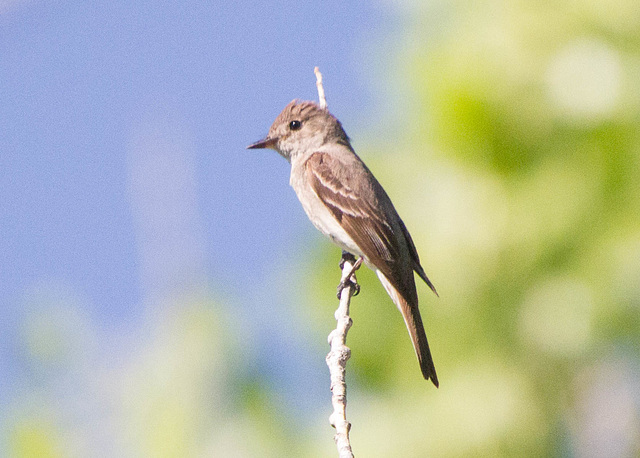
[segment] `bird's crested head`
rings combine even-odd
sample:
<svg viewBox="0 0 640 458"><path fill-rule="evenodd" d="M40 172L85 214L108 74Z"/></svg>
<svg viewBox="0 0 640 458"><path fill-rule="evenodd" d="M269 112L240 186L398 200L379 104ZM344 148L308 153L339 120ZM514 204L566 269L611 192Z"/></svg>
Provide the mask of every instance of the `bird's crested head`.
<svg viewBox="0 0 640 458"><path fill-rule="evenodd" d="M322 108L314 102L293 100L283 110L274 121L266 138L249 146L249 148L270 148L275 150L290 161L294 157L300 155L309 155L321 150L323 146L333 143L346 144L350 149L349 140L340 122L326 109Z"/></svg>

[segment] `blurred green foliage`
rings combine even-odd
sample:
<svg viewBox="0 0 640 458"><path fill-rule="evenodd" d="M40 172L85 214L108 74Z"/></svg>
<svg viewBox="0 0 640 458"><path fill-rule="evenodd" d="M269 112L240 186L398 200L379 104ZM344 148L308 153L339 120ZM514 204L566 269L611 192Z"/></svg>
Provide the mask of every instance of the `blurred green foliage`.
<svg viewBox="0 0 640 458"><path fill-rule="evenodd" d="M349 369L357 378L357 388L374 397L373 402L349 399L355 449L364 456L628 456L640 454L640 369L640 27L640 11L636 2L623 0L605 6L593 1L556 3L498 2L404 2L406 28L398 54L390 60L399 105L384 138L368 139L369 148L359 151L387 190L413 236L427 272L442 295L438 300L423 286L419 290L425 322L441 384L437 391L423 381L401 318L371 273L360 272L363 293L352 302L353 327L348 338L353 355ZM337 275L334 264L326 264L318 291L330 289ZM330 314L332 303L317 316Z"/></svg>

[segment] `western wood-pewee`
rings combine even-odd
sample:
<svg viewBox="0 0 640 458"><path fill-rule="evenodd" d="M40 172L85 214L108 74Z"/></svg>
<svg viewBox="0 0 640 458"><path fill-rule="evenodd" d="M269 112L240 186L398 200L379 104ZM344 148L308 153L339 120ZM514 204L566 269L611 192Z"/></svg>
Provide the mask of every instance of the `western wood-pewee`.
<svg viewBox="0 0 640 458"><path fill-rule="evenodd" d="M414 270L437 295L436 291L421 266L418 254L409 233L385 191L353 149L340 122L325 109L312 102L294 100L286 106L274 122L266 138L249 146L248 148L272 148L291 163L290 182L311 222L343 250L363 258L365 264L375 271L385 289L402 314L411 338L424 377L438 386L438 380L418 306L418 298L413 274Z"/></svg>

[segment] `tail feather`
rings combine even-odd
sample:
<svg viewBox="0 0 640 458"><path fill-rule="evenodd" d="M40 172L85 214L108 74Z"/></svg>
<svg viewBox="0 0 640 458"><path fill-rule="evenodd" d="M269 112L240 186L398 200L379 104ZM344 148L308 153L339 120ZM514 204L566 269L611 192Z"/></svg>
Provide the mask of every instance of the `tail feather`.
<svg viewBox="0 0 640 458"><path fill-rule="evenodd" d="M407 328L410 334L415 351L418 358L422 373L426 380L431 380L436 387L439 387L439 384L435 368L424 328L419 311L405 302L401 305L406 311L403 315Z"/></svg>
<svg viewBox="0 0 640 458"><path fill-rule="evenodd" d="M417 300L417 295L414 304L408 302L403 296L391 283L381 271L377 270L376 273L387 292L402 314L411 338L414 349L418 359L423 376L426 380L430 379L435 386L439 386L437 375L419 310Z"/></svg>

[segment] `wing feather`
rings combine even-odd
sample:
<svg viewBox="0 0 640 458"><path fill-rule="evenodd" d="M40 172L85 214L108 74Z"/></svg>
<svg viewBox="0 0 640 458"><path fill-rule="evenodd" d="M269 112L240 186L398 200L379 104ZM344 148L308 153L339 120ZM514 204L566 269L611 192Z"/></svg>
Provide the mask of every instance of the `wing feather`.
<svg viewBox="0 0 640 458"><path fill-rule="evenodd" d="M399 255L398 237L383 211L384 207L380 206L376 196L375 187L380 186L370 173L359 174L357 181L352 174L345 173L345 166L330 154L317 152L312 155L305 164L308 182L316 194L342 226L350 237L354 240L365 256L392 279L392 268ZM365 168L362 172L369 172ZM357 164L364 167L362 163Z"/></svg>
<svg viewBox="0 0 640 458"><path fill-rule="evenodd" d="M414 282L407 279L413 276L403 274L406 270L397 264L403 258L399 254L404 250L408 250L410 260L409 271L415 270L433 291L438 294L421 266L417 251L410 235L384 190L362 162L356 156L356 161L346 165L333 155L316 151L306 162L305 167L307 180L315 193L358 246L369 261L384 273L387 278L402 291L410 295L415 294ZM394 212L394 215L388 215L384 212Z"/></svg>

